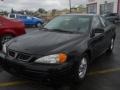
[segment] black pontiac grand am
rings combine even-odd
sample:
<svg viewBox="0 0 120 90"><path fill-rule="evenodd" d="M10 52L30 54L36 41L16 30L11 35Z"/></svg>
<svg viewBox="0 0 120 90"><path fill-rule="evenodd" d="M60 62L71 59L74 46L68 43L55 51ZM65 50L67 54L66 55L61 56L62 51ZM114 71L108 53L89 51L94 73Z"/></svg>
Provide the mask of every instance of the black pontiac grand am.
<svg viewBox="0 0 120 90"><path fill-rule="evenodd" d="M69 77L78 82L79 81L84 80L88 70L88 67L89 63L97 57L106 52L112 52L112 51L114 47L114 41L116 36L115 29L116 29L114 25L105 20L98 15L91 15L71 14L67 14L69 15L64 15L56 17L56 18L51 21L46 25L41 30L30 33L11 40L8 42L4 44L2 53L0 55L2 64L2 68L8 72L14 75L16 75L34 79L47 79L56 80L59 78L65 78L65 79Z"/></svg>

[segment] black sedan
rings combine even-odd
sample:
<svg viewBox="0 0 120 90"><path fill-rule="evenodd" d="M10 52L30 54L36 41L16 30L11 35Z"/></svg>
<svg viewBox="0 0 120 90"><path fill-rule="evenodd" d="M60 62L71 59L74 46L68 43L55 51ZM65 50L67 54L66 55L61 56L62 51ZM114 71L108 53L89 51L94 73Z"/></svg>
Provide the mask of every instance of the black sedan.
<svg viewBox="0 0 120 90"><path fill-rule="evenodd" d="M71 14L67 14L69 15L65 15L57 17L51 21L46 25L41 30L21 36L10 41L4 44L3 48L3 52L0 56L2 61L2 68L8 72L14 74L12 75L16 75L34 79L38 80L39 79L48 79L55 80L65 78L65 79L69 77L78 82L84 79L87 73L89 63L97 57L106 52L112 52L112 51L114 47L114 41L116 36L115 29L116 29L114 25L110 24L100 17L101 16L95 15L89 15Z"/></svg>

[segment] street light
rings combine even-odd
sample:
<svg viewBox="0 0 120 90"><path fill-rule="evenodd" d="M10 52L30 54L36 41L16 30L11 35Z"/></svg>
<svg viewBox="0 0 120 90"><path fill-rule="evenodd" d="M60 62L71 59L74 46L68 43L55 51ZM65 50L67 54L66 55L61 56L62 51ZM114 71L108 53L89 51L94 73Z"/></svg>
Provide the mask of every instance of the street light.
<svg viewBox="0 0 120 90"><path fill-rule="evenodd" d="M70 12L71 14L71 0L69 0L69 2Z"/></svg>

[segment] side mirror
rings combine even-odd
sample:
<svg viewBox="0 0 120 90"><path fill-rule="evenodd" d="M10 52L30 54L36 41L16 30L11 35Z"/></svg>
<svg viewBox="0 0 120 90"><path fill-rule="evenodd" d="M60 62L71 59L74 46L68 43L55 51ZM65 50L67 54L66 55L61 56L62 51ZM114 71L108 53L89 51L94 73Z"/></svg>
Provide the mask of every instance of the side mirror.
<svg viewBox="0 0 120 90"><path fill-rule="evenodd" d="M90 35L90 37L94 37L96 33L97 34L104 33L104 29L102 28L97 28L93 29Z"/></svg>
<svg viewBox="0 0 120 90"><path fill-rule="evenodd" d="M93 30L95 34L96 33L104 33L104 29L102 28L97 28Z"/></svg>

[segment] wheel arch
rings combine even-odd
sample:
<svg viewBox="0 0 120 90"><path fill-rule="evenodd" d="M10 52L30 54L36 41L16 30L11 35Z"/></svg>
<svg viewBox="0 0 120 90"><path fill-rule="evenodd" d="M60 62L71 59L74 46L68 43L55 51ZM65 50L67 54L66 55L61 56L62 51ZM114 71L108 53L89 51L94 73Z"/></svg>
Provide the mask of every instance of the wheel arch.
<svg viewBox="0 0 120 90"><path fill-rule="evenodd" d="M0 36L5 36L3 35L9 34L15 37L16 35L16 33L12 30L5 30Z"/></svg>
<svg viewBox="0 0 120 90"><path fill-rule="evenodd" d="M114 34L113 37L114 41L116 37L116 34Z"/></svg>
<svg viewBox="0 0 120 90"><path fill-rule="evenodd" d="M42 22L41 21L37 21L36 25L37 24L40 23L42 26Z"/></svg>
<svg viewBox="0 0 120 90"><path fill-rule="evenodd" d="M83 53L86 54L87 54L90 62L92 61L92 57L91 52L90 50L87 50Z"/></svg>

